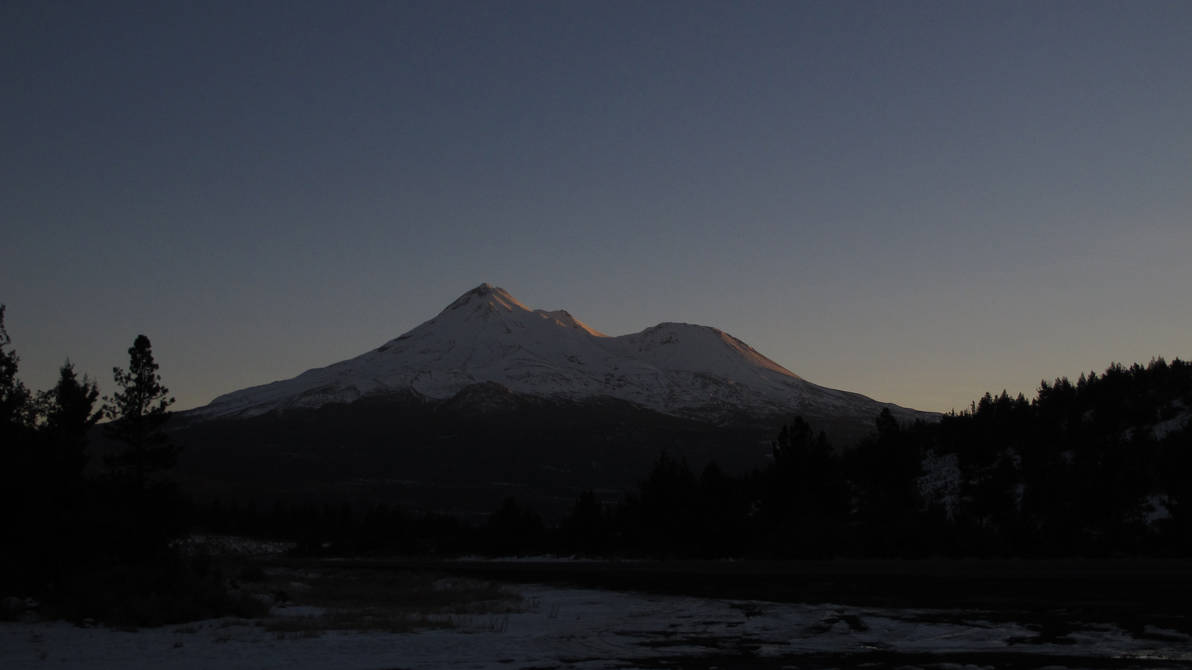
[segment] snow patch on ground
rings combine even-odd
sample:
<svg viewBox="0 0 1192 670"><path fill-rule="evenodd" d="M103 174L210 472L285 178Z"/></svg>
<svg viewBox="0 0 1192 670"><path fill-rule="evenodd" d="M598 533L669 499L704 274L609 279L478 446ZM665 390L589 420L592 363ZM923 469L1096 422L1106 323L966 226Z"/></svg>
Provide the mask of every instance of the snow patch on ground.
<svg viewBox="0 0 1192 670"><path fill-rule="evenodd" d="M527 585L519 588L526 607L519 613L457 616L454 628L397 633L328 631L314 634L269 632L257 621L222 619L134 632L79 627L65 623L0 623L0 668L115 668L144 667L302 670L308 668L408 668L414 670L449 667L482 670L501 668L568 667L594 670L629 667L650 659L741 653L753 657L783 659L800 654L836 654L875 651L942 654L988 652L1022 653L1031 657L1063 654L1068 658L1163 659L1183 663L1192 662L1192 638L1171 630L1139 640L1112 625L1072 631L1065 644L1029 643L1036 632L1022 624L985 621L979 612L865 608L710 599ZM316 616L310 608L278 608L274 616Z"/></svg>
<svg viewBox="0 0 1192 670"><path fill-rule="evenodd" d="M238 536L209 534L193 534L176 542L175 546L185 554L192 555L201 553L212 556L259 556L278 555L289 551L298 546L293 542L268 540Z"/></svg>

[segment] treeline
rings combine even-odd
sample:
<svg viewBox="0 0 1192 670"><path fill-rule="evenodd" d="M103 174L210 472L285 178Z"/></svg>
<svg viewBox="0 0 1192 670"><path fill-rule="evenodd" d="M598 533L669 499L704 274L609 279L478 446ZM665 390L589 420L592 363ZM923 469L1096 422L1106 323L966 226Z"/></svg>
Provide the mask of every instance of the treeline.
<svg viewBox="0 0 1192 670"><path fill-rule="evenodd" d="M590 491L580 496L565 519L550 525L511 498L480 525L442 516L407 515L392 507L275 506L267 511L214 504L196 510L197 522L211 529L291 538L303 552L357 553L362 552L528 554L542 553L679 557L829 557L1190 555L1192 546L1192 364L1156 360L1145 366L1112 366L1103 373L1042 383L1035 398L986 395L963 412L947 414L938 421L901 425L885 410L876 419L872 436L841 451L799 417L782 429L772 444L772 461L745 476L729 476L713 463L694 473L684 461L662 455L631 496L614 505L602 504Z"/></svg>
<svg viewBox="0 0 1192 670"><path fill-rule="evenodd" d="M1157 360L1144 367L1113 365L1103 373L1042 383L1035 398L984 395L967 410L942 417L940 421L899 425L886 410L876 418L874 435L841 452L798 417L773 443L773 460L767 467L741 478L724 477L713 465L696 475L683 464L662 458L634 496L598 519L605 529L600 547L656 554L815 556L925 556L1188 555L1192 547L1192 364ZM593 516L578 506L569 523Z"/></svg>
<svg viewBox="0 0 1192 670"><path fill-rule="evenodd" d="M158 374L148 337L139 334L129 350L129 368L114 368L115 393L101 399L97 384L66 361L52 390L31 393L18 378L19 361L4 325L4 306L0 305L0 516L4 530L4 550L0 554L0 597L35 600L41 615L79 620L94 618L124 625L158 624L255 609L253 603L228 597L221 577L207 564L189 560L176 550L172 541L188 531L188 506L168 476L177 452L163 430L173 401ZM102 420L101 431L110 446L100 455L88 440Z"/></svg>

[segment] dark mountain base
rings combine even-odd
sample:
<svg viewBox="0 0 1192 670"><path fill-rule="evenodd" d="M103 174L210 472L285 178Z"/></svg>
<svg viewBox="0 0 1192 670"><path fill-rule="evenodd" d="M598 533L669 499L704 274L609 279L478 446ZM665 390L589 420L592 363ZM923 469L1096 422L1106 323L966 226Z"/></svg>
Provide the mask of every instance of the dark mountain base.
<svg viewBox="0 0 1192 670"><path fill-rule="evenodd" d="M509 496L550 518L564 515L581 492L592 489L602 501L617 501L646 475L661 453L686 460L695 473L714 460L725 472L740 473L762 466L771 455L770 443L783 419L743 421L719 426L653 412L613 398L572 402L517 395L494 385L477 386L443 402L408 395L371 397L350 404L274 413L251 418L182 423L172 435L183 448L177 471L180 482L195 498L250 502L397 504L412 512L431 511L463 515L488 514Z"/></svg>

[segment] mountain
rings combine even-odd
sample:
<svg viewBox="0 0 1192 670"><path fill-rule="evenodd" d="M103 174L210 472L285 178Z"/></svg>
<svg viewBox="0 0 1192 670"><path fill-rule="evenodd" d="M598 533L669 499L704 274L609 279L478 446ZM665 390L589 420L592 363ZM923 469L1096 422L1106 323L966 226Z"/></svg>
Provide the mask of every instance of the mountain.
<svg viewBox="0 0 1192 670"><path fill-rule="evenodd" d="M720 423L746 416L800 415L832 421L857 420L869 425L884 406L904 420L934 416L808 382L729 334L712 327L680 323L663 323L632 334L612 337L599 332L563 310L551 311L528 308L503 289L485 283L463 294L429 321L367 353L323 368L309 370L293 378L226 394L187 414L191 420L246 418L273 412L315 408L398 394L411 394L432 400L449 399L466 390L473 399L506 390L518 395L572 401L608 397L669 415Z"/></svg>
<svg viewBox="0 0 1192 670"><path fill-rule="evenodd" d="M886 406L901 420L936 417L808 382L721 330L704 326L666 322L633 334L610 338L564 311L531 310L504 290L484 283L459 297L428 322L360 356L281 381L229 393L173 421L173 437L182 448L176 476L196 499L254 501L265 506L275 500L396 504L405 509L481 515L492 510L506 497L515 497L547 515L564 515L582 491L592 490L606 502L634 489L661 452L687 461L696 472L712 461L727 472L745 473L765 463L780 425L799 414L843 448L874 430L874 418Z"/></svg>

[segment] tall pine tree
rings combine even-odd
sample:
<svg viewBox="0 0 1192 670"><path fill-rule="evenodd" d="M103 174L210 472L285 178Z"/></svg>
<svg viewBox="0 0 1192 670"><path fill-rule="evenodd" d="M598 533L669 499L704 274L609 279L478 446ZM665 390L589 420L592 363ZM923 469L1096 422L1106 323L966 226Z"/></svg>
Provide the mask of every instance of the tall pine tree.
<svg viewBox="0 0 1192 670"><path fill-rule="evenodd" d="M147 336L138 335L129 351L130 359L128 370L114 368L114 379L119 390L106 400L105 413L110 420L106 430L107 436L121 444L121 448L108 459L114 506L114 551L126 561L149 559L168 550L168 540L180 530L180 505L174 486L165 476L176 461L177 450L163 429L170 416L168 408L174 401L163 384Z"/></svg>
<svg viewBox="0 0 1192 670"><path fill-rule="evenodd" d="M107 431L108 436L123 444L124 449L113 457L110 464L114 467L119 477L141 491L146 489L154 475L173 467L178 452L163 430L170 415L167 408L175 402L157 372L159 365L154 361L149 338L142 334L137 336L129 351L130 361L128 370L113 368L113 374L118 389L106 402L105 413L110 420Z"/></svg>
<svg viewBox="0 0 1192 670"><path fill-rule="evenodd" d="M25 474L39 502L31 508L29 516L34 530L33 556L37 559L30 574L40 573L49 585L62 585L88 556L77 547L90 545L87 535L95 525L89 522L95 506L83 473L88 462L87 443L90 430L102 416L102 411L95 408L99 393L96 384L84 375L81 380L69 360L61 367L59 380L52 389L39 393L36 401L37 427L29 468Z"/></svg>
<svg viewBox="0 0 1192 670"><path fill-rule="evenodd" d="M9 437L9 432L28 425L30 393L17 377L19 359L14 351L10 349L11 341L4 324L5 305L0 305L0 430L4 431L5 437Z"/></svg>
<svg viewBox="0 0 1192 670"><path fill-rule="evenodd" d="M72 363L68 361L61 368L58 382L51 390L39 393L37 404L39 419L38 429L43 441L42 456L54 478L63 483L80 481L87 462L86 449L89 431L103 415L103 410L95 407L99 394L97 386L86 374L80 379Z"/></svg>
<svg viewBox="0 0 1192 670"><path fill-rule="evenodd" d="M4 325L5 306L0 305L0 523L5 530L6 548L0 552L0 586L7 594L25 586L21 579L26 571L35 521L29 514L31 483L26 476L32 451L31 411L30 393L17 377L19 358L10 346L11 342Z"/></svg>

